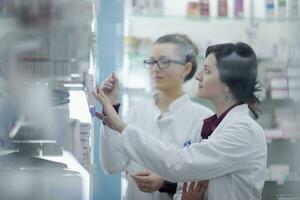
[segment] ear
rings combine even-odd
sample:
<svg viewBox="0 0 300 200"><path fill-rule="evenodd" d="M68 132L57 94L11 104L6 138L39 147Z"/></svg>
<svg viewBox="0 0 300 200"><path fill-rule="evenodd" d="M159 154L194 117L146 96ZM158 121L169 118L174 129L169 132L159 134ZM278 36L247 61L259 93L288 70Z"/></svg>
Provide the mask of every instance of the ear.
<svg viewBox="0 0 300 200"><path fill-rule="evenodd" d="M192 64L193 63L189 62L185 65L184 71L183 75L184 73L184 77L185 77L189 74L191 73L192 69Z"/></svg>
<svg viewBox="0 0 300 200"><path fill-rule="evenodd" d="M224 83L223 84L225 93L229 93L230 92L230 88Z"/></svg>

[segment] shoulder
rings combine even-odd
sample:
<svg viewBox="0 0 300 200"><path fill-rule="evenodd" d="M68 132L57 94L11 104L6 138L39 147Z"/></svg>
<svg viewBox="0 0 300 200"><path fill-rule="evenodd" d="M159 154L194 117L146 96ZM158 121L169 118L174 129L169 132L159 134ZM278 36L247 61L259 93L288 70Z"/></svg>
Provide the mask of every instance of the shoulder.
<svg viewBox="0 0 300 200"><path fill-rule="evenodd" d="M131 105L130 106L128 111L135 112L145 111L149 109L152 109L154 105L152 99L146 99L146 100L135 102Z"/></svg>
<svg viewBox="0 0 300 200"><path fill-rule="evenodd" d="M257 131L263 131L263 129L261 125L256 121L248 114L244 114L246 115L242 115L241 117L238 117L241 122L239 123L245 123L245 126L246 124L248 128L249 126L249 129Z"/></svg>
<svg viewBox="0 0 300 200"><path fill-rule="evenodd" d="M242 114L240 115L235 117L231 119L227 119L228 121L224 127L225 129L229 130L229 129L235 132L239 132L239 133L244 135L247 134L254 136L255 135L264 135L264 131L262 127L248 114Z"/></svg>
<svg viewBox="0 0 300 200"><path fill-rule="evenodd" d="M149 114L153 112L153 107L154 107L152 102L151 101L147 99L148 100L144 101L134 102L133 104L129 105L124 114L124 117L125 121L129 122L134 121L137 119L143 119L148 116L149 116Z"/></svg>

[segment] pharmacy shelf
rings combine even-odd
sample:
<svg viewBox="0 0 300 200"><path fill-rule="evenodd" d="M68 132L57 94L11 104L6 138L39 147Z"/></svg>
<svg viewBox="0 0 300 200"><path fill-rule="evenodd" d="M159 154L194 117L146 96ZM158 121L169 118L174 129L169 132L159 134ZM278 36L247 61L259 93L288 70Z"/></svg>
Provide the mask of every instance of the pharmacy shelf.
<svg viewBox="0 0 300 200"><path fill-rule="evenodd" d="M299 137L294 138L280 137L266 137L266 140L268 144L271 144L273 142L287 142L294 143L298 143L300 139Z"/></svg>
<svg viewBox="0 0 300 200"><path fill-rule="evenodd" d="M155 40L163 35L173 33L184 33L191 37L196 43L199 48L199 55L204 55L204 52L207 46L216 43L232 42L243 41L252 44L254 49L257 53L258 57L265 58L259 61L270 64L270 62L282 63L282 66L286 65L286 60L282 58L274 58L273 52L274 48L274 45L280 46L282 38L288 43L295 43L299 34L300 19L295 19L291 20L287 18L276 18L272 19L258 18L251 18L247 17L243 18L233 17L192 17L180 16L144 15L129 15L127 19L128 26L124 35L145 39L141 42L147 42L146 39ZM142 48L143 52L147 52L147 49Z"/></svg>
<svg viewBox="0 0 300 200"><path fill-rule="evenodd" d="M300 183L300 180L286 180L288 181L284 181L283 184L289 183ZM278 184L278 181L274 180L266 180L265 182L273 184L282 185L282 184Z"/></svg>
<svg viewBox="0 0 300 200"><path fill-rule="evenodd" d="M244 20L253 21L251 20L260 21L285 21L283 22L289 21L293 22L294 21L299 21L300 23L300 18L279 18L277 17L271 18L253 17L255 18L247 17L241 17L223 16L219 16L215 17L211 16L186 16L166 15L155 15L147 14L149 15L141 14L134 14L129 17L132 19L140 18L149 19L181 19L195 21L199 21L218 20Z"/></svg>
<svg viewBox="0 0 300 200"><path fill-rule="evenodd" d="M262 196L264 200L269 200L280 199L277 197L297 197L295 198L290 198L292 200L299 200L300 195L299 190L300 181L288 181L286 182L282 185L278 185L276 181L266 181L265 184ZM288 199L290 199L289 198L285 198Z"/></svg>
<svg viewBox="0 0 300 200"><path fill-rule="evenodd" d="M11 14L6 14L0 13L0 18L4 19L7 18L13 18L13 15Z"/></svg>

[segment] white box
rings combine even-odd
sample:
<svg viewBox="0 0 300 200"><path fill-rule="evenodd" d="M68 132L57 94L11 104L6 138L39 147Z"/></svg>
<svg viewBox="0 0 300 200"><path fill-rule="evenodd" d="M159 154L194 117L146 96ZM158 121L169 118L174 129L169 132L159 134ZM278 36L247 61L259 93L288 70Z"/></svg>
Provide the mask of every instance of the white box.
<svg viewBox="0 0 300 200"><path fill-rule="evenodd" d="M285 184L283 183L289 180L289 172L290 168L289 165L285 164L273 164L271 165L270 166L270 176L271 180L276 181L278 185L279 184Z"/></svg>

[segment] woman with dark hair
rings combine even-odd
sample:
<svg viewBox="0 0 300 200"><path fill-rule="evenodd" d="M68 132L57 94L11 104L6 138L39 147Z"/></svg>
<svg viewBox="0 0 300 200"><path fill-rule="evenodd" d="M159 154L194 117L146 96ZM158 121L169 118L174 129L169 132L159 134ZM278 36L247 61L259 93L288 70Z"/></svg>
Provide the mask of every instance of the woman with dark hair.
<svg viewBox="0 0 300 200"><path fill-rule="evenodd" d="M198 49L194 44L186 35L178 34L171 34L160 37L154 44L151 50L149 59L144 60L144 66L148 69L153 89L153 98L144 102L140 102L130 108L126 117L126 122L140 127L146 130L152 130L149 134L159 140L173 145L178 148L182 148L192 143L201 141L201 137L200 133L203 125L203 119L209 117L212 113L208 108L192 102L183 90L183 86L184 82L191 79L194 75L197 69L197 61ZM172 199L172 194L176 192L176 184L167 182L161 177L134 161L129 157L118 151L119 144L116 138L119 134L103 125L101 133L101 164L105 171L110 174L115 174L125 170L132 176L128 178L128 185L126 194L127 200L165 200ZM114 74L102 83L102 89L112 104L117 108L119 101L119 86L117 76ZM96 116L102 116L99 112Z"/></svg>
<svg viewBox="0 0 300 200"><path fill-rule="evenodd" d="M262 127L250 116L251 112L257 119L259 101L255 94L258 89L257 84L257 58L251 47L244 43L230 44L232 43L213 45L207 49L204 67L197 75L196 79L199 81L198 96L209 99L214 106L216 114L204 120L204 124L201 133L202 137L209 135L208 139L203 140L199 143L195 143L184 149L180 149L158 140L146 133L153 130L146 130L134 125L124 123L113 109L103 92L99 89L95 95L103 106L105 113L101 119L111 127L121 134L116 139L120 144L119 151L158 174L162 175L167 180L177 182L199 181L208 179L209 183L206 196L208 200L252 200L261 199L261 194L264 184L267 153L264 132ZM193 195L197 196L200 187L194 187L195 183L192 183L188 190L185 183L182 193L182 199L193 199Z"/></svg>

